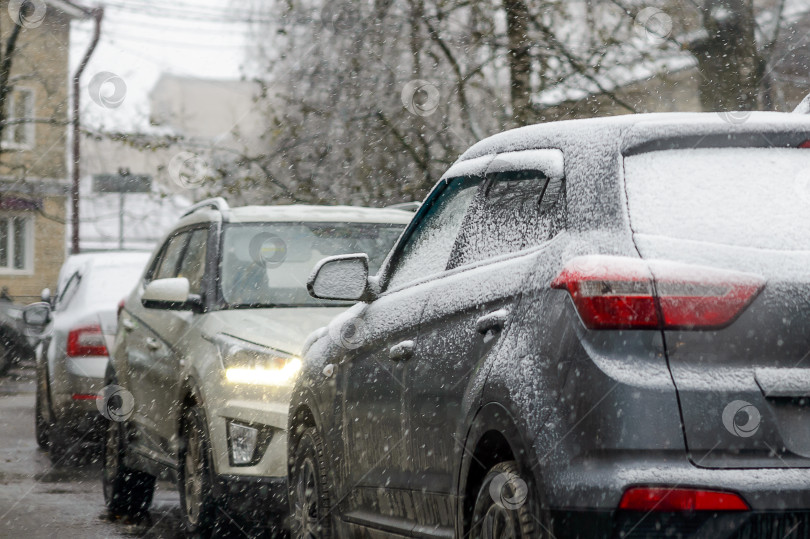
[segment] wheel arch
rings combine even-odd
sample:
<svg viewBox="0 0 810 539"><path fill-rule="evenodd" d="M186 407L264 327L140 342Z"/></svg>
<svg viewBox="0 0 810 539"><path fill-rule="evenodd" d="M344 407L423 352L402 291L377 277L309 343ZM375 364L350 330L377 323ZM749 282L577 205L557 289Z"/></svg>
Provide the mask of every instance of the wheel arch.
<svg viewBox="0 0 810 539"><path fill-rule="evenodd" d="M469 534L473 507L475 499L488 471L498 463L515 459L523 470L532 470L530 444L522 433L513 415L500 403L491 402L482 406L476 414L470 425L465 442L459 469L458 485L457 528L463 530L463 535Z"/></svg>
<svg viewBox="0 0 810 539"><path fill-rule="evenodd" d="M178 439L182 438L183 430L183 420L186 410L194 406L199 406L203 408L204 417L205 415L203 394L197 381L192 376L187 376L180 385L180 389L178 396L179 412L177 418L177 431Z"/></svg>

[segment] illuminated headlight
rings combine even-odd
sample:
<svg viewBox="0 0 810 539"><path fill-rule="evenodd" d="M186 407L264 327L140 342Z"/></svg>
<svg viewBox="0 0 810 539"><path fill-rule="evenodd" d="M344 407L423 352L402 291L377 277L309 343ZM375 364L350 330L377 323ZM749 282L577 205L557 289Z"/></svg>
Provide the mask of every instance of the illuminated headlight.
<svg viewBox="0 0 810 539"><path fill-rule="evenodd" d="M273 386L289 386L293 384L302 366L300 358L291 355L271 348L266 347L223 334L219 334L214 340L217 345L225 372L226 380L231 383L238 384Z"/></svg>

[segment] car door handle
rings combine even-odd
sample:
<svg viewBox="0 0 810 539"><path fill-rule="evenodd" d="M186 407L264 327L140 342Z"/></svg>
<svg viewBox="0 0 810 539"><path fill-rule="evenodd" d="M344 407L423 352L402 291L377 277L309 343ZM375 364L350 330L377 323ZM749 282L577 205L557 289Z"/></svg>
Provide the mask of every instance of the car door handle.
<svg viewBox="0 0 810 539"><path fill-rule="evenodd" d="M135 324L132 320L128 318L124 318L121 323L122 323L123 328L127 331L131 331L135 328Z"/></svg>
<svg viewBox="0 0 810 539"><path fill-rule="evenodd" d="M410 339L399 343L393 346L389 350L389 358L395 361L404 361L409 359L413 356L415 344Z"/></svg>
<svg viewBox="0 0 810 539"><path fill-rule="evenodd" d="M509 316L509 311L506 309L499 309L478 318L476 322L476 329L479 333L484 334L494 330L501 331L505 326Z"/></svg>
<svg viewBox="0 0 810 539"><path fill-rule="evenodd" d="M160 344L158 340L154 338L148 338L146 341L147 347L152 350L157 350L160 348Z"/></svg>

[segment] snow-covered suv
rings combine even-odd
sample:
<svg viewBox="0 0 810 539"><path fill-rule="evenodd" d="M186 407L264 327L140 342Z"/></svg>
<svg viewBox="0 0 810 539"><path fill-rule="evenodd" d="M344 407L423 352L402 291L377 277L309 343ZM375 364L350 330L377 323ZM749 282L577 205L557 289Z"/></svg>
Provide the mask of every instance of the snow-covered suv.
<svg viewBox="0 0 810 539"><path fill-rule="evenodd" d="M315 270L308 287L315 296L361 301L309 340L291 402L289 437L291 501L295 536L338 537L574 538L755 537L806 538L810 533L810 252L810 116L753 112L745 122L730 124L714 113L637 115L541 124L490 137L469 149L434 188L376 276L370 278L364 255L325 260ZM347 323L363 331L347 345L333 336Z"/></svg>
<svg viewBox="0 0 810 539"><path fill-rule="evenodd" d="M219 515L267 518L286 511L286 430L290 391L301 363L298 357L306 335L352 303L337 304L311 299L304 284L315 263L326 255L369 252L374 266L380 264L412 215L402 210L347 207L277 206L229 208L223 199L211 199L191 208L156 250L140 282L122 307L101 411L109 420L104 448L103 488L107 505L113 513L143 513L150 504L156 476L167 476L178 484L186 530L191 533L210 533Z"/></svg>

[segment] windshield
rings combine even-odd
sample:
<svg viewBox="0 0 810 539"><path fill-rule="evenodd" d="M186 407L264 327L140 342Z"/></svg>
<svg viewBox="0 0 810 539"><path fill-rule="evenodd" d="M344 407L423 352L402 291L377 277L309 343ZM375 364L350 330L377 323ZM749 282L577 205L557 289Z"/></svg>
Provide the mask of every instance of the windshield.
<svg viewBox="0 0 810 539"><path fill-rule="evenodd" d="M625 174L631 225L635 233L736 246L785 250L810 250L810 149L761 148L709 148L659 151L625 157Z"/></svg>
<svg viewBox="0 0 810 539"><path fill-rule="evenodd" d="M314 266L325 257L342 254L365 253L369 256L369 268L371 275L377 271L405 226L397 224L351 223L252 223L227 225L223 235L223 252L220 275L220 287L223 298L230 308L282 306L289 307L324 305L337 306L334 302L318 300L311 297L306 288L306 282Z"/></svg>

